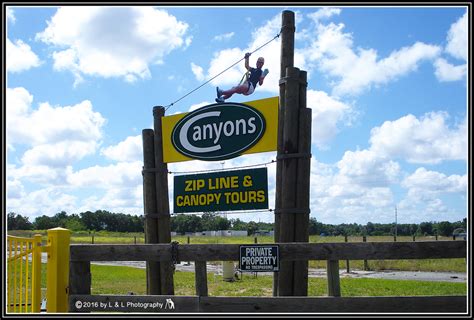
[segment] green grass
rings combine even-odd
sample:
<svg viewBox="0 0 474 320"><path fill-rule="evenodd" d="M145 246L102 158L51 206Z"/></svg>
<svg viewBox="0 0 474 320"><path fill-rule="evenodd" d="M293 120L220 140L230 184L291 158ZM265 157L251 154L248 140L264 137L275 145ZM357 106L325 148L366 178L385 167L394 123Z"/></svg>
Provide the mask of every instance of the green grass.
<svg viewBox="0 0 474 320"><path fill-rule="evenodd" d="M466 295L466 284L460 283L402 280L362 279L341 278L341 296L416 296L423 295L427 296L450 295ZM146 294L146 278L144 269L128 267L91 265L92 283L91 294L126 294L130 292L137 294ZM272 276L260 276L254 278L252 274L244 274L243 279L233 282L222 281L222 276L208 273L208 286L209 296L272 296ZM195 295L194 273L176 271L174 277L176 295L184 296ZM327 296L327 280L323 278L309 278L309 296Z"/></svg>

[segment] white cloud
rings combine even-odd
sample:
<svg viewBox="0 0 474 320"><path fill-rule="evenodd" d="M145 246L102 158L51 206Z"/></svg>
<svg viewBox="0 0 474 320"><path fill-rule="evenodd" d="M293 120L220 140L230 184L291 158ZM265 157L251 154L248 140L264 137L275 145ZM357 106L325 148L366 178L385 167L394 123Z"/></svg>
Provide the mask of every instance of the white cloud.
<svg viewBox="0 0 474 320"><path fill-rule="evenodd" d="M341 223L360 223L364 224L370 221L388 222L391 216L386 214L390 211L394 202L393 195L388 185L397 179L399 172L398 164L382 158L371 152L365 150L354 152L348 151L336 165L330 165L319 162L315 159L311 159L311 198L310 203L312 216L323 222L336 224ZM379 175L375 180L374 175Z"/></svg>
<svg viewBox="0 0 474 320"><path fill-rule="evenodd" d="M191 63L191 68L193 73L198 81L202 81L205 80L205 77L203 73L203 68L193 63Z"/></svg>
<svg viewBox="0 0 474 320"><path fill-rule="evenodd" d="M229 40L233 37L235 33L234 32L231 32L227 33L214 36L213 40L216 41L220 41Z"/></svg>
<svg viewBox="0 0 474 320"><path fill-rule="evenodd" d="M140 135L128 137L123 141L114 146L107 147L102 150L102 154L111 159L122 162L131 162L140 160L143 161L143 155L142 136Z"/></svg>
<svg viewBox="0 0 474 320"><path fill-rule="evenodd" d="M428 170L423 167L417 169L414 173L404 179L400 185L406 188L414 191L412 192L419 195L424 194L431 194L429 195L444 193L458 193L465 194L467 189L467 175L459 176L461 175L453 175L447 176L442 173Z"/></svg>
<svg viewBox="0 0 474 320"><path fill-rule="evenodd" d="M77 207L76 203L78 199L76 197L63 192L61 189L53 187L49 187L31 192L20 198L16 199L11 198L7 199L7 210L10 212L16 212L22 215L30 217L30 221L33 221L37 217L43 215L53 215L58 212L65 211L69 213L76 212Z"/></svg>
<svg viewBox="0 0 474 320"><path fill-rule="evenodd" d="M104 195L100 196L95 195L85 199L80 207L79 211L82 212L86 211L105 210L112 212L118 212L126 214L138 215L143 214L143 196L142 185L138 186L134 186L121 188L113 188L107 189Z"/></svg>
<svg viewBox="0 0 474 320"><path fill-rule="evenodd" d="M336 164L339 169L339 174L349 178L351 185L357 185L371 188L372 187L386 187L390 184L396 182L400 172L400 165L397 163L369 150L364 150L360 151L346 151L342 159Z"/></svg>
<svg viewBox="0 0 474 320"><path fill-rule="evenodd" d="M7 21L11 22L13 25L16 21L16 18L14 12L14 10L9 7L6 7Z"/></svg>
<svg viewBox="0 0 474 320"><path fill-rule="evenodd" d="M7 88L6 105L7 115L7 142L11 144L17 143L21 143L35 146L43 144L52 144L66 141L93 142L99 141L102 136L102 127L105 123L105 120L100 113L93 111L92 103L88 99L73 106L58 107L54 107L47 103L41 103L38 109L32 109L31 105L33 98L26 89L20 87L12 89Z"/></svg>
<svg viewBox="0 0 474 320"><path fill-rule="evenodd" d="M97 143L89 141L85 142L79 141L62 141L57 143L51 143L35 146L25 152L22 158L22 163L27 166L42 165L52 167L64 167L70 164L74 163L88 155L93 154L97 148Z"/></svg>
<svg viewBox="0 0 474 320"><path fill-rule="evenodd" d="M467 61L467 55L468 51L467 47L468 43L468 28L467 11L458 21L451 25L449 32L448 30L446 51L454 57L463 60Z"/></svg>
<svg viewBox="0 0 474 320"><path fill-rule="evenodd" d="M322 149L326 148L331 140L339 131L338 126L342 125L351 126L351 117L356 114L351 106L335 98L328 96L324 91L317 91L309 89L307 92L307 107L312 108L312 142Z"/></svg>
<svg viewBox="0 0 474 320"><path fill-rule="evenodd" d="M327 19L333 16L334 15L338 15L341 13L341 9L337 8L325 7L313 13L309 14L308 13L308 17L312 19L316 22L319 22L320 20Z"/></svg>
<svg viewBox="0 0 474 320"><path fill-rule="evenodd" d="M23 40L18 40L14 43L7 38L6 41L6 61L7 71L14 73L25 71L29 69L34 67L38 67L41 63L39 57L32 51L30 46L22 41Z"/></svg>
<svg viewBox="0 0 474 320"><path fill-rule="evenodd" d="M133 162L121 162L113 165L105 166L98 166L98 165L80 170L75 172L71 172L68 176L68 181L72 186L81 187L95 187L104 189L113 188L121 188L135 186L142 183L142 176L141 174L143 163L142 161L135 161Z"/></svg>
<svg viewBox="0 0 474 320"><path fill-rule="evenodd" d="M37 39L66 49L53 53L54 65L56 70L71 70L76 77L76 84L82 80L81 75L87 75L105 77L122 77L125 81L132 82L150 77L149 64L160 64L165 55L177 48L189 45L190 39L183 39L189 26L163 10L155 9L151 7L60 7L48 23L48 27L42 32L37 34Z"/></svg>
<svg viewBox="0 0 474 320"><path fill-rule="evenodd" d="M344 24L337 24L331 23L327 25L318 24L316 32L317 37L310 47L305 53L309 61L316 62L322 70L329 75L338 79L333 89L333 95L354 95L359 94L373 86L385 84L417 69L419 64L424 60L430 60L438 56L441 50L438 46L417 42L411 46L402 48L394 51L387 57L380 59L375 49L365 49L361 48L353 49L353 38L351 34L343 32Z"/></svg>
<svg viewBox="0 0 474 320"><path fill-rule="evenodd" d="M390 157L397 157L402 158L411 163L439 163L445 160L465 160L467 156L467 121L466 119L455 128L449 128L446 122L448 115L443 112L432 112L426 114L419 119L412 115L405 116L395 121L386 121L380 127L376 127L371 130L371 136L370 141L372 145L370 149L378 154Z"/></svg>
<svg viewBox="0 0 474 320"><path fill-rule="evenodd" d="M442 82L455 81L459 80L463 80L466 74L467 70L467 66L466 64L455 66L449 63L445 59L439 58L434 62L435 70L435 74L438 80Z"/></svg>

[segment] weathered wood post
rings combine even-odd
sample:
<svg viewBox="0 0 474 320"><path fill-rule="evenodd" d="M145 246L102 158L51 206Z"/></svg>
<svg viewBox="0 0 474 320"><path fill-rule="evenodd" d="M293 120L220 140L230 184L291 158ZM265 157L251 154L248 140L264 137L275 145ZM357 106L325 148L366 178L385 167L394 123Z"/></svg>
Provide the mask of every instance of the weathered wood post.
<svg viewBox="0 0 474 320"><path fill-rule="evenodd" d="M171 243L170 215L169 206L168 179L168 172L167 165L163 159L163 147L162 124L162 118L165 113L164 107L160 106L153 107L154 127L154 142L155 164L156 195L157 213L158 243ZM174 295L173 271L174 266L172 261L164 261L160 263L161 289L161 294L166 295Z"/></svg>
<svg viewBox="0 0 474 320"><path fill-rule="evenodd" d="M145 243L158 243L158 233L157 220L155 215L157 211L156 196L156 182L154 169L155 165L154 138L154 132L151 128L142 130L143 152L144 163L143 170L143 190L145 226L144 225L145 235ZM146 261L147 295L161 295L160 267L160 262L156 261Z"/></svg>
<svg viewBox="0 0 474 320"><path fill-rule="evenodd" d="M293 67L294 51L294 37L295 27L294 12L284 10L282 18L281 66L279 120L277 159L277 164L275 212L275 242L309 242L309 210L310 160L311 138L311 109L306 108L306 72ZM283 296L307 296L308 261L281 261L278 275L274 281L274 295Z"/></svg>
<svg viewBox="0 0 474 320"><path fill-rule="evenodd" d="M294 43L295 21L294 12L285 10L282 14L281 43L280 68L280 78L284 78L286 74L286 68L294 66ZM285 83L280 83L279 106L277 153L279 155L284 153L283 136L285 108ZM282 165L280 161L276 167L276 183L275 208L282 208L282 195L281 191L282 177ZM280 242L281 215L275 212L274 237L275 243ZM273 281L273 296L278 296L279 280L279 274L274 274Z"/></svg>

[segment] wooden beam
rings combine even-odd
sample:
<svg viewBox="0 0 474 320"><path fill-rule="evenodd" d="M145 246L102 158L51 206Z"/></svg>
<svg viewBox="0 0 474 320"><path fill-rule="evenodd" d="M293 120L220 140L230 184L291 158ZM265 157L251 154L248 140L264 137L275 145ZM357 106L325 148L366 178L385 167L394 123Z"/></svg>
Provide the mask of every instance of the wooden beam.
<svg viewBox="0 0 474 320"><path fill-rule="evenodd" d="M420 312L438 313L467 312L467 296L419 296L415 297L319 297L315 298L303 297L204 297L200 298L200 312L236 312L240 313L247 312L299 313L309 312L316 313L380 313L389 312L393 313Z"/></svg>
<svg viewBox="0 0 474 320"><path fill-rule="evenodd" d="M466 258L466 241L435 241L423 242L404 242L330 243L279 243L280 261L333 260L360 260L367 259L371 260L418 259L459 258ZM70 261L171 261L171 244L139 244L135 245L123 244L112 245L108 244L71 244L70 249ZM182 261L239 261L239 244L184 244L179 246L179 256Z"/></svg>

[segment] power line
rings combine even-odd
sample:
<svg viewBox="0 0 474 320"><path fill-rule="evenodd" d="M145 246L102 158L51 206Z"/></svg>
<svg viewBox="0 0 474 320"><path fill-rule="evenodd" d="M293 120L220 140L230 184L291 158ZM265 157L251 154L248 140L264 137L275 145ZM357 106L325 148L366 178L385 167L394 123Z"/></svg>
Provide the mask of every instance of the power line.
<svg viewBox="0 0 474 320"><path fill-rule="evenodd" d="M244 57L239 60L230 66L202 84L186 94L177 100L166 106L165 107L165 111L167 110L176 103L183 99L192 93L196 91L211 81L219 76L239 63L246 58ZM281 32L281 29L280 32L273 38L256 49L253 51L249 53L252 54L259 50L280 36Z"/></svg>

